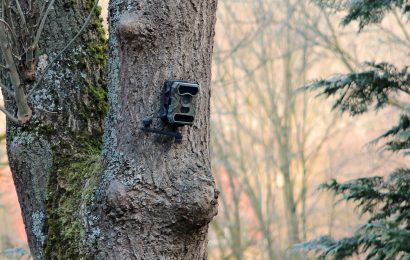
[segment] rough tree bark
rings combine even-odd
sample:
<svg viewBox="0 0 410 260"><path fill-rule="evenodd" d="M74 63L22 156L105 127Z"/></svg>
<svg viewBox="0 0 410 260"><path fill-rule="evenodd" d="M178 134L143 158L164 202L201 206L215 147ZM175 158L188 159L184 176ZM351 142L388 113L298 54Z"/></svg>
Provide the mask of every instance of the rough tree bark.
<svg viewBox="0 0 410 260"><path fill-rule="evenodd" d="M123 259L205 259L207 254L207 237L208 224L216 214L217 194L210 168L209 151L209 131L210 69L213 44L216 4L216 0L206 0L176 1L172 0L152 1L133 1L111 0L109 7L110 40L109 45L109 101L110 105L104 138L104 157L108 166L103 176L100 197L101 202L97 203L96 216L102 217L95 223L104 238L99 240L99 257L113 259L117 257ZM182 144L175 144L172 139L149 135L140 130L143 118L156 114L158 110L160 94L163 84L167 79L196 80L201 84L201 89L195 124L182 130L185 139Z"/></svg>
<svg viewBox="0 0 410 260"><path fill-rule="evenodd" d="M210 70L217 0L200 0L180 1L168 0L152 1L148 0L136 1L111 0L109 17L110 29L108 72L108 97L109 109L104 129L103 122L107 108L105 84L105 40L97 10L91 22L74 47L62 55L54 66L47 70L42 82L38 84L45 67L78 31L83 24L94 3L94 0L64 2L56 0L48 18L39 46L41 56L37 58L35 79L26 79L23 84L28 93L28 100L34 115L27 124L17 125L8 120L7 127L8 153L32 253L35 259L75 259L84 258L107 259L205 259L207 255L207 237L208 224L217 213L217 193L211 173L209 157L209 120ZM144 117L156 114L158 110L160 92L164 81L170 79L196 80L202 85L194 126L183 128L184 141L178 145L168 138L145 134L140 129ZM7 98L6 106L9 111L16 111L15 102L3 91ZM25 2L21 5L27 15L30 6ZM21 75L25 69L24 64L19 66ZM8 83L8 76L3 73L3 81ZM11 14L7 19L18 19ZM167 127L158 122L156 127Z"/></svg>
<svg viewBox="0 0 410 260"><path fill-rule="evenodd" d="M16 60L22 85L27 92L28 100L33 112L32 118L25 125L17 125L9 119L7 123L7 147L9 160L21 207L31 252L35 259L66 257L74 258L79 255L82 242L81 236L85 229L80 218L79 205L85 205L91 193L92 185L97 176L96 172L89 170L96 168L101 147L103 121L107 108L105 81L106 47L105 35L97 11L93 16L88 27L73 47L68 50L55 64L46 71L46 67L67 44L81 28L94 4L94 0L79 2L54 1L54 8L49 13L39 43L35 66L35 79L23 76L31 74L27 65L27 52L23 55L21 61ZM32 2L31 7L28 0L19 2L25 15L29 30L24 25L18 15L6 9L6 21L14 27L16 38L25 46L30 45L33 35L25 32L37 31L35 25L39 19L39 11L44 2ZM7 110L15 114L16 105L11 95L3 89ZM15 53L23 53L22 47L9 39ZM5 84L9 83L8 73L3 73L3 80ZM15 8L16 1L11 1L11 9ZM38 82L44 73L43 81Z"/></svg>

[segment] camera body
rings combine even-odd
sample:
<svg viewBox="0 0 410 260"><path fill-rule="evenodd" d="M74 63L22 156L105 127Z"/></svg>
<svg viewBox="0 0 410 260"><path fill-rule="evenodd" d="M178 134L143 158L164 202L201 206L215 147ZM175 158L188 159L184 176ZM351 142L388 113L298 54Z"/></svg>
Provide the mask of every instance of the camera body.
<svg viewBox="0 0 410 260"><path fill-rule="evenodd" d="M188 125L192 125L194 121L195 117L197 96L198 96L200 89L200 85L196 82L184 81L170 80L165 82L162 93L161 98L161 102L159 116L164 122L178 126Z"/></svg>

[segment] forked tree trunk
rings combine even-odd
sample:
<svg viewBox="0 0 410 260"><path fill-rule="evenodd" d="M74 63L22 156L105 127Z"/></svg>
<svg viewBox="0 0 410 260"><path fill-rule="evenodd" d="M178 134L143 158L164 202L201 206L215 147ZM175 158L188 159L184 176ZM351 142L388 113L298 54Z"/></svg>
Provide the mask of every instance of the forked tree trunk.
<svg viewBox="0 0 410 260"><path fill-rule="evenodd" d="M40 42L40 53L35 82L24 82L33 116L28 124L20 127L8 121L8 154L21 205L31 250L35 259L205 259L207 255L207 236L208 224L217 212L217 193L211 173L209 157L209 119L210 71L215 19L216 0L200 0L180 1L168 0L152 1L148 0L134 1L112 0L110 4L110 33L108 71L108 98L110 107L104 129L103 153L101 147L103 125L107 104L105 87L105 42L99 18L94 14L90 24L73 48L69 49L46 74L42 82L33 90L45 67L79 30L93 5L93 0L66 2L56 0ZM195 80L201 84L195 125L181 129L184 136L183 144L175 144L172 139L146 134L140 130L143 118L156 114L159 108L159 98L163 83L169 79ZM15 103L8 96L6 105L9 111L15 111ZM167 127L158 122L155 127ZM28 4L22 4L23 10Z"/></svg>

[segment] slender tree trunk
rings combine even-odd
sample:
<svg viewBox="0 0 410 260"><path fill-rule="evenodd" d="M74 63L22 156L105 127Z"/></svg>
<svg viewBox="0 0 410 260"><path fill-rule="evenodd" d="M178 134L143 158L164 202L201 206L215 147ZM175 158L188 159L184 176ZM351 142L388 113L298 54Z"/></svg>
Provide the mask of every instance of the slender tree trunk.
<svg viewBox="0 0 410 260"><path fill-rule="evenodd" d="M292 63L293 57L292 50L292 42L290 28L285 28L285 53L283 62L284 64L284 91L285 99L283 119L281 138L282 140L279 146L280 148L279 152L280 162L280 168L284 178L284 189L283 187L284 204L285 208L288 233L288 246L290 247L295 244L300 242L299 233L299 223L297 211L297 203L295 199L294 189L295 191L294 182L292 175L292 160L291 156L292 148L291 140L292 118L295 112L295 94L293 88L293 78ZM298 252L291 252L290 255L291 259L300 259ZM287 3L287 9L288 19L291 19L291 8L290 3Z"/></svg>
<svg viewBox="0 0 410 260"><path fill-rule="evenodd" d="M105 84L105 41L98 12L92 17L90 24L76 43L44 75L42 82L38 84L44 69L79 31L94 4L93 0L83 2L55 2L40 41L41 55L38 59L35 82L24 81L34 118L22 127L8 122L7 134L9 158L22 209L30 246L34 259L76 259L83 258L106 259L205 259L207 255L207 236L208 224L217 212L217 195L209 163L209 123L210 67L214 32L216 0L206 1L197 0L185 1L124 1L112 0L110 4L110 23L108 103L110 107L104 129L103 153L101 147L103 121L107 107ZM174 144L173 140L143 133L140 129L143 118L156 114L159 108L159 97L164 81L170 79L196 80L201 84L195 125L181 129L184 137L182 144ZM9 111L15 111L15 103L8 97L6 106ZM156 122L156 127L166 127Z"/></svg>

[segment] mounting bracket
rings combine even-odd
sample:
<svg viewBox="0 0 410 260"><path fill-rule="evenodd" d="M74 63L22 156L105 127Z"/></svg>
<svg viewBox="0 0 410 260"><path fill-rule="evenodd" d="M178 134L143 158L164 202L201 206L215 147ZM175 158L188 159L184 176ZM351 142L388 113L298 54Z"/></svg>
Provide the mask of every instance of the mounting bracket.
<svg viewBox="0 0 410 260"><path fill-rule="evenodd" d="M144 126L140 129L143 131L149 133L153 133L167 136L176 138L175 139L175 143L179 143L178 144L182 143L182 134L178 132L169 131L161 130L153 128L150 127L152 123L152 118L147 118L143 120L143 124Z"/></svg>

